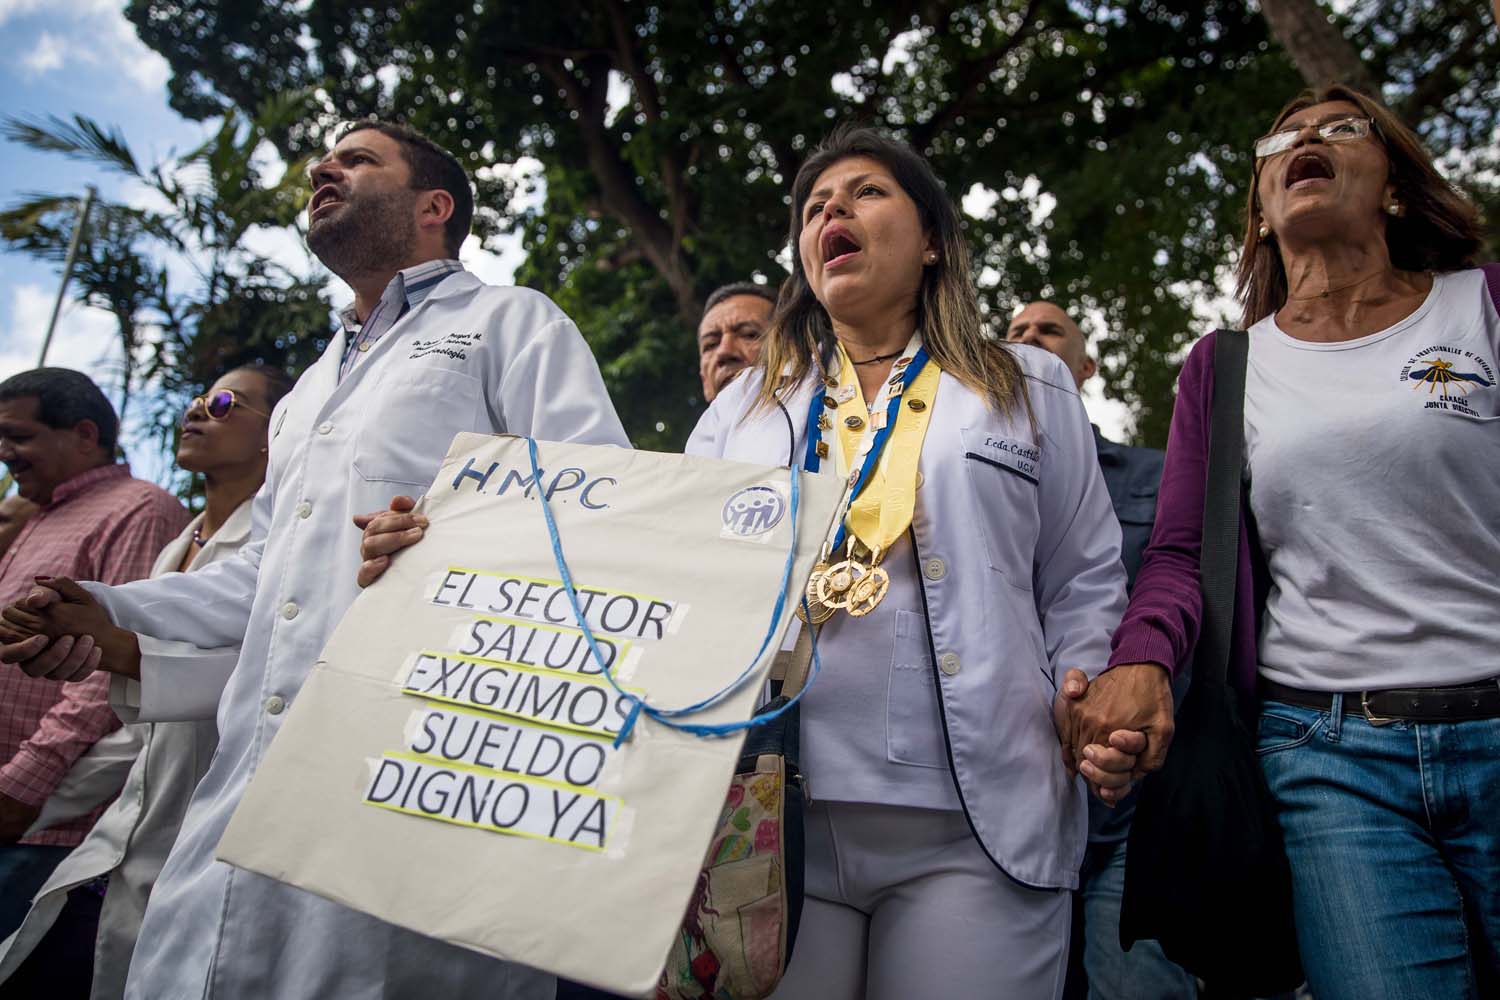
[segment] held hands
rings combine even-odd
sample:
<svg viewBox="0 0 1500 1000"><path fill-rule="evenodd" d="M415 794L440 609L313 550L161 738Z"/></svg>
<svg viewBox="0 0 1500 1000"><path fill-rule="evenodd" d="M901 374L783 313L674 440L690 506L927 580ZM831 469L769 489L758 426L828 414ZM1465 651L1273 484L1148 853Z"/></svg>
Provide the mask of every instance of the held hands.
<svg viewBox="0 0 1500 1000"><path fill-rule="evenodd" d="M1173 734L1173 702L1167 672L1157 664L1145 663L1116 666L1090 682L1081 670L1068 670L1053 709L1064 762L1070 772L1082 774L1102 801L1113 807L1126 795L1133 783L1163 765Z"/></svg>
<svg viewBox="0 0 1500 1000"><path fill-rule="evenodd" d="M374 583L388 568L395 553L414 544L422 538L429 521L425 515L413 511L417 503L411 496L393 496L388 510L353 516L353 524L363 531L360 550L362 562L357 575L358 587L365 588Z"/></svg>
<svg viewBox="0 0 1500 1000"><path fill-rule="evenodd" d="M102 606L86 591L67 578L38 578L38 585L27 597L0 612L0 662L15 664L30 676L67 681L81 680L97 668L134 677L139 677L139 646L134 634L113 624Z"/></svg>

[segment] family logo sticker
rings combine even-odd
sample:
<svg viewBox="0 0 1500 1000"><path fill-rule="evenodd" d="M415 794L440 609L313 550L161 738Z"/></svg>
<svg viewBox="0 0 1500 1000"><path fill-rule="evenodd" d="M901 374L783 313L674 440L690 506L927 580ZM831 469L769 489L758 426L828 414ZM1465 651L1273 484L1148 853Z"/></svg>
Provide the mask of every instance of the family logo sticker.
<svg viewBox="0 0 1500 1000"><path fill-rule="evenodd" d="M1448 410L1478 419L1491 414L1481 411L1473 395L1475 391L1494 387L1496 383L1493 367L1483 358L1471 350L1442 346L1431 346L1415 354L1401 370L1400 379L1423 399L1423 408L1430 410ZM1494 407L1481 407L1488 411Z"/></svg>
<svg viewBox="0 0 1500 1000"><path fill-rule="evenodd" d="M787 500L779 488L769 484L762 484L741 489L728 498L722 510L723 529L720 536L763 540L781 521L787 510Z"/></svg>

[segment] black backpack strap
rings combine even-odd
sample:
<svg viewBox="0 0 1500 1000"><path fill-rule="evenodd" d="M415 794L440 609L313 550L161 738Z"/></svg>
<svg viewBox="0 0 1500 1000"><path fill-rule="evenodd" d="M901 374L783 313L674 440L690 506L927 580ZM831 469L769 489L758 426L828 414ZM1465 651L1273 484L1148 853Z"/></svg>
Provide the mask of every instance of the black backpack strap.
<svg viewBox="0 0 1500 1000"><path fill-rule="evenodd" d="M1209 453L1200 553L1200 584L1204 600L1198 652L1194 659L1194 678L1226 684L1230 657L1239 546L1240 508L1244 445L1243 415L1248 336L1243 330L1217 330L1214 354L1214 387L1208 445Z"/></svg>

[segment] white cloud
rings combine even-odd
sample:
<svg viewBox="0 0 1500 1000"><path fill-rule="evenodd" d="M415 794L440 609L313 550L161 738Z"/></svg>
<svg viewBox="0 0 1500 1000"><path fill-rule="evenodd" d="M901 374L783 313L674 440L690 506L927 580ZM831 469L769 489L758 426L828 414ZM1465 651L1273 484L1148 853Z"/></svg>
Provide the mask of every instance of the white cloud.
<svg viewBox="0 0 1500 1000"><path fill-rule="evenodd" d="M65 302L45 362L50 366L67 367L88 373L113 398L118 396L121 351L117 337L117 327L112 316L106 311ZM0 379L36 367L57 289L34 283L15 285L0 330Z"/></svg>
<svg viewBox="0 0 1500 1000"><path fill-rule="evenodd" d="M41 0L0 0L0 25L4 25L10 18L29 14L42 8Z"/></svg>
<svg viewBox="0 0 1500 1000"><path fill-rule="evenodd" d="M165 59L140 41L117 0L63 0L44 6L39 0L0 0L0 26L13 19L46 20L49 26L59 31L43 30L22 59L22 66L34 76L80 66L121 73L140 90L160 92L169 77L170 69Z"/></svg>
<svg viewBox="0 0 1500 1000"><path fill-rule="evenodd" d="M30 75L39 75L61 67L64 62L64 43L54 35L44 31L31 50L21 58L22 65Z"/></svg>

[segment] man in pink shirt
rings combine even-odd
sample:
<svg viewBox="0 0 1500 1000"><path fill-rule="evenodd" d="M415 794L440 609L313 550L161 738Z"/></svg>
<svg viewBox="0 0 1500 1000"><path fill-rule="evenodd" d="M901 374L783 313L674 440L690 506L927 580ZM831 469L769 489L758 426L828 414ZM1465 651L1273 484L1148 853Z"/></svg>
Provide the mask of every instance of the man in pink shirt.
<svg viewBox="0 0 1500 1000"><path fill-rule="evenodd" d="M0 457L17 483L19 494L39 507L0 558L0 605L17 601L31 591L35 577L59 575L119 584L147 576L160 549L183 529L189 514L174 497L154 485L132 478L128 465L113 461L119 423L111 404L92 381L77 371L43 367L0 381ZM95 815L32 833L27 832L45 802L74 763L93 743L120 724L107 701L109 674L96 673L76 683L29 676L17 669L0 670L0 938L11 933L24 915L32 896L56 865L92 826ZM73 647L64 654L90 664L98 653Z"/></svg>

